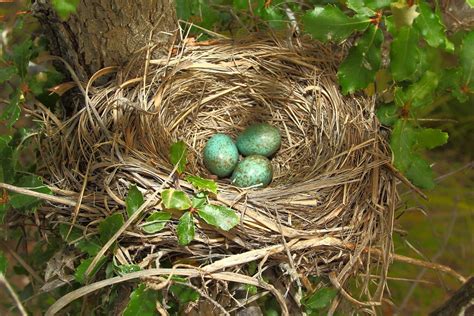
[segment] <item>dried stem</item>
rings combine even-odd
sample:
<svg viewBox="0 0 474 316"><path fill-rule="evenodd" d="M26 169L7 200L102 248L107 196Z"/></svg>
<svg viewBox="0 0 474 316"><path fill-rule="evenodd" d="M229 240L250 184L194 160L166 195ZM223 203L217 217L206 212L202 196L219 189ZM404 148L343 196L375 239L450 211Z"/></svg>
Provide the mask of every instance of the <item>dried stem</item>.
<svg viewBox="0 0 474 316"><path fill-rule="evenodd" d="M12 298L13 298L14 302L22 316L26 316L28 315L19 298L14 290L8 281L3 274L4 273L0 273L0 283L2 283L7 289Z"/></svg>

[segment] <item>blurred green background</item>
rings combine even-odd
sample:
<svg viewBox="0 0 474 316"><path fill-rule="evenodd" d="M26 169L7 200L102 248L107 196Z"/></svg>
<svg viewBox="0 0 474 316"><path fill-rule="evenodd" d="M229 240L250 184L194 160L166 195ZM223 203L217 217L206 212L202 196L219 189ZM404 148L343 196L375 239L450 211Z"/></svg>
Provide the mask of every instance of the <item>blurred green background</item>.
<svg viewBox="0 0 474 316"><path fill-rule="evenodd" d="M404 205L400 210L405 210L395 226L406 231L406 235L394 234L395 249L397 253L417 258L421 258L446 265L467 277L474 273L474 192L473 188L474 180L474 171L468 165L467 157L459 156L445 157L448 152L439 153L433 157L436 162L435 169L438 175L444 177L435 189L428 193L428 200L426 201L410 193L404 195ZM458 281L445 274L401 263L395 262L390 269L390 276L394 277L415 279L422 282L393 281L389 282L392 298L395 305L393 311L398 311L400 315L426 315L447 299L460 285Z"/></svg>

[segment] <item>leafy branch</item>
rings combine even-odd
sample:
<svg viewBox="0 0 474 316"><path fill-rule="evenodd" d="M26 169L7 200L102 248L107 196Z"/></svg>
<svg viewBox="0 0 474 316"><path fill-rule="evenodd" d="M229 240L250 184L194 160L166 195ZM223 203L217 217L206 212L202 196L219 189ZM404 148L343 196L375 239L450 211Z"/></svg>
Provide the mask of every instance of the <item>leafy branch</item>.
<svg viewBox="0 0 474 316"><path fill-rule="evenodd" d="M431 189L434 185L433 174L428 162L422 158L427 147L415 145L422 141L417 139L424 129L420 119L426 116L443 100L447 100L449 95L460 102L466 102L473 93L473 71L474 31L456 34L448 38L439 7L424 0L416 1L397 1L383 0L371 1L349 0L335 4L305 6L285 0L263 1L207 1L197 0L189 1L179 0L177 4L178 16L206 28L226 29L222 25L235 18L249 30L260 30L265 27L281 29L292 24L289 13L295 17L301 30L320 41L340 43L349 39L354 41L346 57L339 67L337 75L343 94L362 93L379 96L377 114L381 123L393 129L390 144L393 154L393 163L410 181L421 188ZM431 142L440 146L447 142L447 134L440 131L432 132L426 132ZM412 137L413 146L399 147L406 142L401 138ZM421 131L410 136L404 135L406 130ZM231 16L226 14L224 3L228 5Z"/></svg>
<svg viewBox="0 0 474 316"><path fill-rule="evenodd" d="M183 191L170 188L165 190L161 194L161 198L164 210L177 211L184 211L178 222L177 229L178 240L180 245L187 245L194 239L195 231L195 220L200 219L204 220L207 224L226 231L230 230L238 224L240 220L235 211L225 206L210 204L207 198L207 194L217 194L217 183L212 180L193 175L187 175L186 180L193 185L198 192L191 198ZM183 172L186 164L186 155L187 151L186 147L182 141L178 141L171 146L170 155L171 162L176 165L178 171Z"/></svg>
<svg viewBox="0 0 474 316"><path fill-rule="evenodd" d="M446 143L449 135L441 130L421 127L417 119L444 93L450 93L460 101L465 102L473 90L472 85L473 64L472 53L474 46L474 32L467 33L461 45L456 49L454 44L449 40L438 9L433 10L427 2L422 0L415 4L408 2L373 1L364 2L356 0L348 0L346 4L349 10L344 11L332 5L316 8L307 12L302 19L303 28L315 38L324 41L341 41L356 33L361 33L339 68L338 75L343 94L353 93L377 83L376 76L381 71L388 72L391 82L393 101L379 107L377 114L382 123L393 127L390 143L393 154L394 165L413 183L419 187L429 189L434 187L433 174L429 163L420 156L423 149L431 149ZM456 55L458 51L458 66L454 68L438 67L431 70L430 59L446 54ZM385 69L381 69L381 61L383 56L382 43L390 37L389 65Z"/></svg>

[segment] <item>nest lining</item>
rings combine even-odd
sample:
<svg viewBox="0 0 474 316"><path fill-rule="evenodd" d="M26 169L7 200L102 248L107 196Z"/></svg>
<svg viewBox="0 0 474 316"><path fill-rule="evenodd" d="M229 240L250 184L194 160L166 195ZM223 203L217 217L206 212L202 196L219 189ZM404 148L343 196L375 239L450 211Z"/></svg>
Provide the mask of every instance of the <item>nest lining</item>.
<svg viewBox="0 0 474 316"><path fill-rule="evenodd" d="M45 114L45 133L41 139L44 165L41 172L58 194L77 196L82 192L81 206L76 213L49 205L40 210L50 224L71 221L84 229L85 235L96 231L98 223L109 214L124 212L124 201L130 185L137 184L147 198L155 192L169 186L178 187L192 194L192 185L171 175L173 168L168 159L170 145L177 140L183 140L189 148L187 172L209 178L202 160L202 150L208 138L215 133L225 133L234 137L253 122L266 122L279 128L282 134L282 147L273 159L274 179L267 189L245 190L233 187L227 179L218 179L219 192L210 202L230 206L241 215L241 223L229 232L220 231L202 222L197 223L196 240L186 248L178 246L175 229L180 212L172 214L174 219L162 232L152 235L144 234L138 227L150 212L162 208L158 197L152 201L137 222L127 228L119 240L121 251L127 253L126 259L120 256L120 260L149 267L145 259L157 249L167 252L173 260L191 257L203 265L221 258L284 244L286 252L281 250L269 256L269 264L289 263L302 275L335 273L341 285L352 275L361 272L367 275L371 264L376 263L378 274L385 274L388 263L381 254L378 258L368 257L364 251L369 247L380 249L382 253L391 253L391 231L396 194L393 174L384 166L390 163L390 152L379 130L379 124L374 114L374 99L364 97L342 97L337 84L336 71L342 57L339 49L312 43L295 45L275 39L256 39L239 42L224 41L208 46L177 44L169 58L154 60L137 58L106 85L90 88L88 105L64 123ZM239 270L245 260L226 267ZM385 286L383 276L378 286Z"/></svg>

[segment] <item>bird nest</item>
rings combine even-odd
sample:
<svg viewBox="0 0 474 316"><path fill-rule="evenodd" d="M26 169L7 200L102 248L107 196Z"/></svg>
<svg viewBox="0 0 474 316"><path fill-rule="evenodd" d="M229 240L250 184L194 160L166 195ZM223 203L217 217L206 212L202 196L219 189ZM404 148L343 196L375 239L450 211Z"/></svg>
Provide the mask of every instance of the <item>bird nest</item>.
<svg viewBox="0 0 474 316"><path fill-rule="evenodd" d="M40 139L44 164L40 170L56 195L56 200L42 206L39 211L41 219L49 225L68 223L81 230L83 240L97 236L100 222L112 214L122 213L126 221L95 257L94 266L102 255L112 255L118 263L139 265L144 270L132 273L136 277L177 274L191 278L198 276L196 282L205 288L203 278L212 278L223 291L214 295L214 301L224 305L219 296L230 295L221 282L253 284L274 293L286 314L288 301L284 296L289 288L313 290L307 276L320 276L330 281L350 300L371 306L373 302L359 302L360 299L380 301L392 247L392 222L397 197L389 147L380 131L380 125L375 115L373 98L361 96L342 96L337 83L337 67L344 55L344 49L326 46L313 42L300 43L271 39L196 43L188 40L173 46L165 58L151 60L149 51L137 57L124 69L107 68L94 75L84 90L85 106L69 119L62 121L49 112L43 112L45 130ZM232 208L240 218L239 224L227 232L210 225L196 217L194 240L187 246L178 245L176 226L182 212L170 210L172 218L160 232L148 235L140 228L150 212L164 210L160 193L169 188L184 190L190 197L196 193L184 175L212 178L204 166L202 152L207 140L215 133L226 133L234 138L249 125L256 122L266 122L278 128L282 136L281 148L272 160L274 179L266 189L244 189L236 187L227 179L216 179L219 193L208 195L209 203ZM179 176L169 158L171 144L180 140L188 146L186 171ZM136 185L146 201L132 216L127 215L125 199L131 185ZM356 301L344 288L347 280L354 276L362 277L363 282L358 282L360 296ZM282 287L270 285L260 278L271 270ZM255 275L246 275L246 265L255 261L259 268ZM115 76L104 85L95 84L98 78L113 72ZM174 266L170 270L159 266L163 260ZM369 281L378 283L378 289L369 291Z"/></svg>

